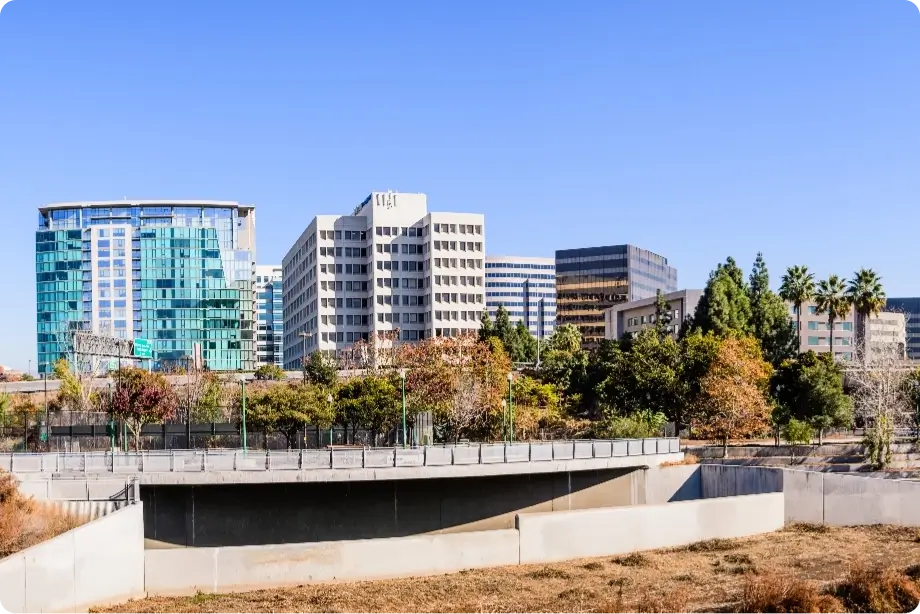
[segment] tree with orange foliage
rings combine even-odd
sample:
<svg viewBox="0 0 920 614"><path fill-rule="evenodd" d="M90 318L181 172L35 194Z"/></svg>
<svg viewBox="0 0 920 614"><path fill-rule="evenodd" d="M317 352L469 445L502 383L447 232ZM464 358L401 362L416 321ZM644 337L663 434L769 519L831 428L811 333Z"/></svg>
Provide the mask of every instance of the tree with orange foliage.
<svg viewBox="0 0 920 614"><path fill-rule="evenodd" d="M729 336L721 341L715 357L701 383L701 396L695 412L695 428L704 437L722 442L723 456L727 456L728 439L749 437L769 430L771 407L768 401L768 388L772 367L764 361L758 342L750 337Z"/></svg>
<svg viewBox="0 0 920 614"><path fill-rule="evenodd" d="M455 441L462 437L494 437L500 428L501 402L507 381L507 374L513 368L500 343L493 339L481 342L475 333L456 337L434 337L415 344L401 344L396 352L395 367L407 369L406 386L407 404L413 412L431 411L440 440Z"/></svg>

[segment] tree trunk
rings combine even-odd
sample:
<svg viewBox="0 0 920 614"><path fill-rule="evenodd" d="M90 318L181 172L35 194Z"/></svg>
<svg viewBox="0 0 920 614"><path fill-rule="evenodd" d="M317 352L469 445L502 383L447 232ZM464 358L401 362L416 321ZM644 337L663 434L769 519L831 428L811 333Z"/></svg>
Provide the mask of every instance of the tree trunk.
<svg viewBox="0 0 920 614"><path fill-rule="evenodd" d="M834 353L834 318L829 316L830 340L830 354L832 358L832 361L837 361Z"/></svg>
<svg viewBox="0 0 920 614"><path fill-rule="evenodd" d="M823 445L823 428L819 428L818 431L818 444L819 446Z"/></svg>
<svg viewBox="0 0 920 614"><path fill-rule="evenodd" d="M797 327L796 325L799 346L797 350L797 354L801 352L802 341L801 318L801 303L796 306L797 323Z"/></svg>
<svg viewBox="0 0 920 614"><path fill-rule="evenodd" d="M722 444L723 442L723 459L727 459L727 455L728 439L727 437L723 437Z"/></svg>

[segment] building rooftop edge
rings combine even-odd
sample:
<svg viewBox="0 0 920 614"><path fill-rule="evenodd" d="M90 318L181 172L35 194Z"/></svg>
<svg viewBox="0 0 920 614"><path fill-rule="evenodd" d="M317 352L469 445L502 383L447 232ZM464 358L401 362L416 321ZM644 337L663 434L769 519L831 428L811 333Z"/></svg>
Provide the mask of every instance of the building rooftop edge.
<svg viewBox="0 0 920 614"><path fill-rule="evenodd" d="M180 199L152 200L144 200L131 199L125 200L80 201L51 203L37 207L39 211L44 211L60 209L101 207L152 206L158 205L175 206L189 205L194 206L217 207L229 207L252 210L256 206L243 204L236 201Z"/></svg>

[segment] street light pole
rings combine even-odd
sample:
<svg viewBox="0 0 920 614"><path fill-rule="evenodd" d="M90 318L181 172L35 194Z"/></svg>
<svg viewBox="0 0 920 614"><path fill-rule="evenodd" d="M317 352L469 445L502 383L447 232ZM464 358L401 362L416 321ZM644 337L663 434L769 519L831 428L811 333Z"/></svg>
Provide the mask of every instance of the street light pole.
<svg viewBox="0 0 920 614"><path fill-rule="evenodd" d="M503 442L507 440L507 425L506 421L507 407L507 401L503 399L501 402L502 408L502 440Z"/></svg>
<svg viewBox="0 0 920 614"><path fill-rule="evenodd" d="M507 376L509 383L509 408L510 428L509 437L512 444L514 440L514 417L513 390L513 373L509 372Z"/></svg>
<svg viewBox="0 0 920 614"><path fill-rule="evenodd" d="M108 399L110 422L110 446L113 456L115 451L115 426L113 410L112 388L111 383L107 383L108 393Z"/></svg>
<svg viewBox="0 0 920 614"><path fill-rule="evenodd" d="M403 441L403 448L407 448L407 435L406 412L406 395L405 391L406 377L407 372L405 368L401 368L400 372L402 387L402 419Z"/></svg>
<svg viewBox="0 0 920 614"><path fill-rule="evenodd" d="M306 383L307 371L306 372L307 349L307 339L312 337L312 333L306 332L302 332L298 335L303 339L303 354L301 364L304 379L304 383Z"/></svg>
<svg viewBox="0 0 920 614"><path fill-rule="evenodd" d="M241 427L242 447L245 454L247 450L247 441L246 418L246 402L245 379L240 381L241 389L241 408L242 420Z"/></svg>
<svg viewBox="0 0 920 614"><path fill-rule="evenodd" d="M330 434L330 443L328 444L332 450L333 440L334 416L330 426L329 436ZM331 407L333 403L333 397L330 392L327 396L327 401ZM347 430L346 433L347 436Z"/></svg>

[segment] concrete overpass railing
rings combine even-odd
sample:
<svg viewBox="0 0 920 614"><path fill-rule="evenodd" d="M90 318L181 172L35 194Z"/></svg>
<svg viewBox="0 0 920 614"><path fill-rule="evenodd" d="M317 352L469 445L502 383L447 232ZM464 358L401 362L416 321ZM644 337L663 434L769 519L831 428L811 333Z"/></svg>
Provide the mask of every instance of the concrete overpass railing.
<svg viewBox="0 0 920 614"><path fill-rule="evenodd" d="M631 440L577 440L433 446L410 448L367 448L287 451L193 450L128 452L46 453L16 453L0 455L0 468L18 474L93 474L104 473L121 474L231 471L236 472L281 471L416 467L430 467L524 463L674 454L680 451L679 438L652 438Z"/></svg>

